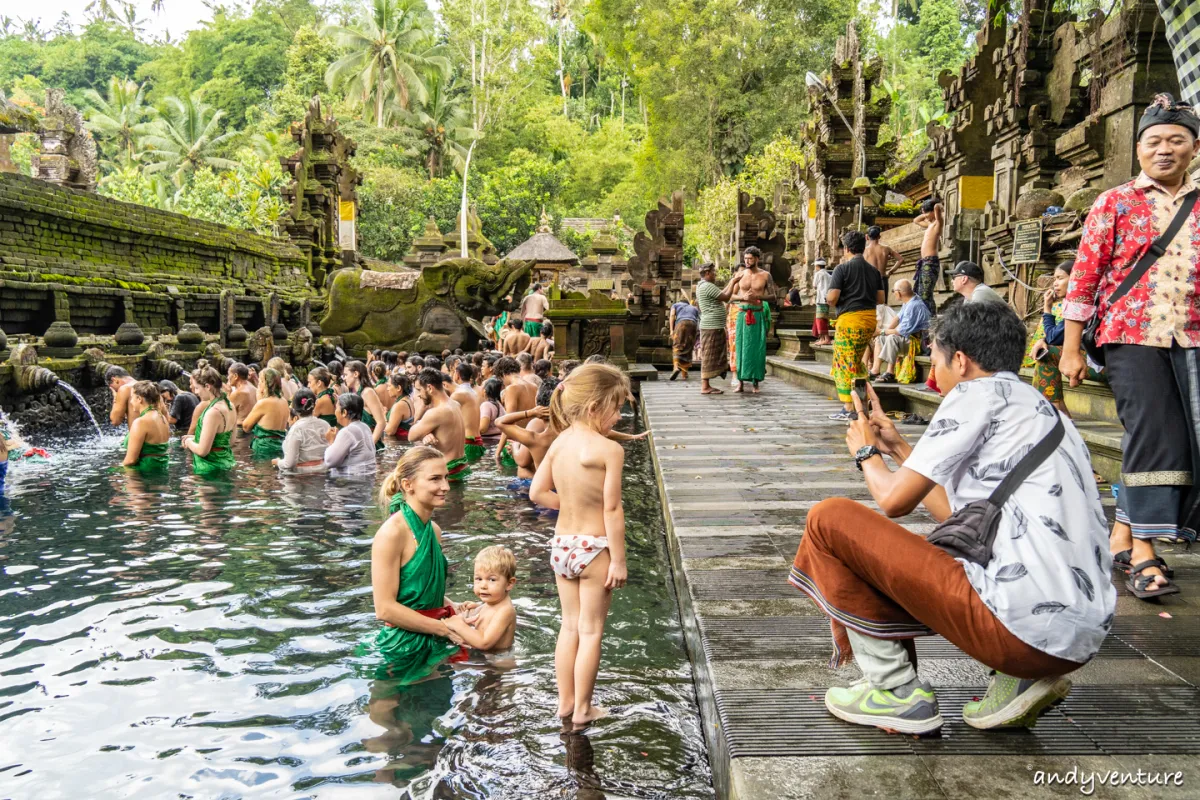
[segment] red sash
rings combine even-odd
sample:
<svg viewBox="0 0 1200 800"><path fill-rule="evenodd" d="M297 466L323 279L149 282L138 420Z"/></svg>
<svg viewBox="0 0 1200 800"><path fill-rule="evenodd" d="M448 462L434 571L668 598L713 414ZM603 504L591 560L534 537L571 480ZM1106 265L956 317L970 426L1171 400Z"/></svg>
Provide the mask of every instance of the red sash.
<svg viewBox="0 0 1200 800"><path fill-rule="evenodd" d="M448 619L456 614L451 604L437 608L424 610L418 609L412 609L422 615L432 619L439 620ZM448 661L452 663L459 663L467 660L469 656L465 647L460 646L457 652L450 656Z"/></svg>

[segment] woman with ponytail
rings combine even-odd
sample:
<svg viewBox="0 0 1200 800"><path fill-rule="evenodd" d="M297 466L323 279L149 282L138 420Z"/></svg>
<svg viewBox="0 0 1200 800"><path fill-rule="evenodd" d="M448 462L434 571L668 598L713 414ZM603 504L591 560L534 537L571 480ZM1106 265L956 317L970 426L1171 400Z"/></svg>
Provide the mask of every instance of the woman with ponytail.
<svg viewBox="0 0 1200 800"><path fill-rule="evenodd" d="M408 432L414 421L414 411L412 401L412 380L402 372L397 372L391 376L390 380L394 401L389 411L385 431L386 435L393 435L404 441L408 441Z"/></svg>
<svg viewBox="0 0 1200 800"><path fill-rule="evenodd" d="M231 450L230 439L237 422L236 412L226 393L222 390L222 376L213 368L207 366L194 372L192 378L193 384L202 403L208 403L194 416L195 428L193 436L182 439L182 446L193 454L193 468L197 475L210 475L235 468L236 461Z"/></svg>
<svg viewBox="0 0 1200 800"><path fill-rule="evenodd" d="M165 470L168 465L167 453L170 431L163 403L157 385L148 381L138 381L132 385L128 403L128 413L131 420L128 433L121 444L127 451L122 465L142 472Z"/></svg>
<svg viewBox="0 0 1200 800"><path fill-rule="evenodd" d="M376 393L383 409L389 409L395 401L388 382L388 373L386 364L382 359L377 359L368 366L368 372L370 376L370 384Z"/></svg>
<svg viewBox="0 0 1200 800"><path fill-rule="evenodd" d="M313 415L317 396L308 388L300 388L294 394L291 405L292 422L282 446L282 456L273 462L279 469L301 474L325 472L324 456L328 446L327 435L331 429L329 424Z"/></svg>
<svg viewBox="0 0 1200 800"><path fill-rule="evenodd" d="M242 424L243 431L252 433L251 450L256 456L266 458L277 458L282 455L282 444L287 432L289 417L288 403L282 398L282 373L268 367L260 374L257 390L258 400Z"/></svg>
<svg viewBox="0 0 1200 800"><path fill-rule="evenodd" d="M415 446L407 451L384 482L380 494L380 504L388 504L392 514L374 536L371 554L372 589L376 618L385 625L373 639L373 646L386 660L376 672L376 678L395 680L401 685L410 684L429 676L441 662L467 659L460 640L443 621L457 613L445 594L448 564L441 547L441 529L431 521L434 510L444 505L449 487L446 459L439 450L426 446Z"/></svg>

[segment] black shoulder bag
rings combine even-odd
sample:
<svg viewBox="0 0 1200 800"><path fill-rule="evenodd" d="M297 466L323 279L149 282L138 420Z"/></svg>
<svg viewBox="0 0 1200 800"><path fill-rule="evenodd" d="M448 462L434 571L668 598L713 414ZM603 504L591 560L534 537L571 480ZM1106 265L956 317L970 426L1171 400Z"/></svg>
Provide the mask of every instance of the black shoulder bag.
<svg viewBox="0 0 1200 800"><path fill-rule="evenodd" d="M991 560L1003 505L1013 493L1056 450L1066 432L1060 415L1054 428L1024 456L987 499L974 501L960 509L928 535L927 541L955 557L986 566Z"/></svg>
<svg viewBox="0 0 1200 800"><path fill-rule="evenodd" d="M1200 189L1193 189L1184 199L1179 209L1162 235L1156 239L1142 255L1122 282L1108 299L1107 307L1111 308L1135 286L1149 269L1162 255L1183 226L1196 204ZM1086 324L1082 337L1082 344L1088 356L1097 364L1103 366L1105 359L1102 347L1095 342L1100 321L1099 306L1097 312Z"/></svg>

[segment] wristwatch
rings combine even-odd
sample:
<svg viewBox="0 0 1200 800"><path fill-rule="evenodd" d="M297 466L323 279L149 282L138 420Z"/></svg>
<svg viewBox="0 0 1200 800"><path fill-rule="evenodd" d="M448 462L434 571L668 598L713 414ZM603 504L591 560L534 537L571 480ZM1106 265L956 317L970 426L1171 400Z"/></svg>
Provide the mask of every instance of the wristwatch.
<svg viewBox="0 0 1200 800"><path fill-rule="evenodd" d="M855 463L857 468L862 472L862 463L867 460L873 457L882 455L880 450L873 445L865 445L856 452L855 457Z"/></svg>

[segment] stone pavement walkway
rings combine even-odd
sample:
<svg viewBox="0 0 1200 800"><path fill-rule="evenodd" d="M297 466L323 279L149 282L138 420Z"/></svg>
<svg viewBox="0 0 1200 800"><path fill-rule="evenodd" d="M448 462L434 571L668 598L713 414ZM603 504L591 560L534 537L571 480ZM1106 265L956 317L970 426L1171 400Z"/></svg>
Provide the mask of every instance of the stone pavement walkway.
<svg viewBox="0 0 1200 800"><path fill-rule="evenodd" d="M846 724L827 715L822 701L825 688L858 680L857 668L828 669L831 646L827 619L786 579L811 506L825 497L843 496L874 505L844 445L844 426L826 419L839 405L816 394L768 377L761 395L700 396L698 382L646 382L642 389L643 413L651 431L656 469L666 511L670 553L719 796L741 798L925 798L1081 796L1080 786L1036 786L1038 771L1085 778L1093 772L1183 772L1182 787L1108 787L1095 783L1093 798L1200 797L1200 556L1165 549L1183 593L1158 605L1139 602L1119 586L1118 618L1098 657L1073 675L1076 690L1032 731L979 732L961 722L961 705L984 692L989 672L941 637L918 638L919 672L936 687L947 723L940 737L916 739ZM917 534L932 530L933 520L920 511L899 521ZM912 441L924 428L905 427Z"/></svg>

